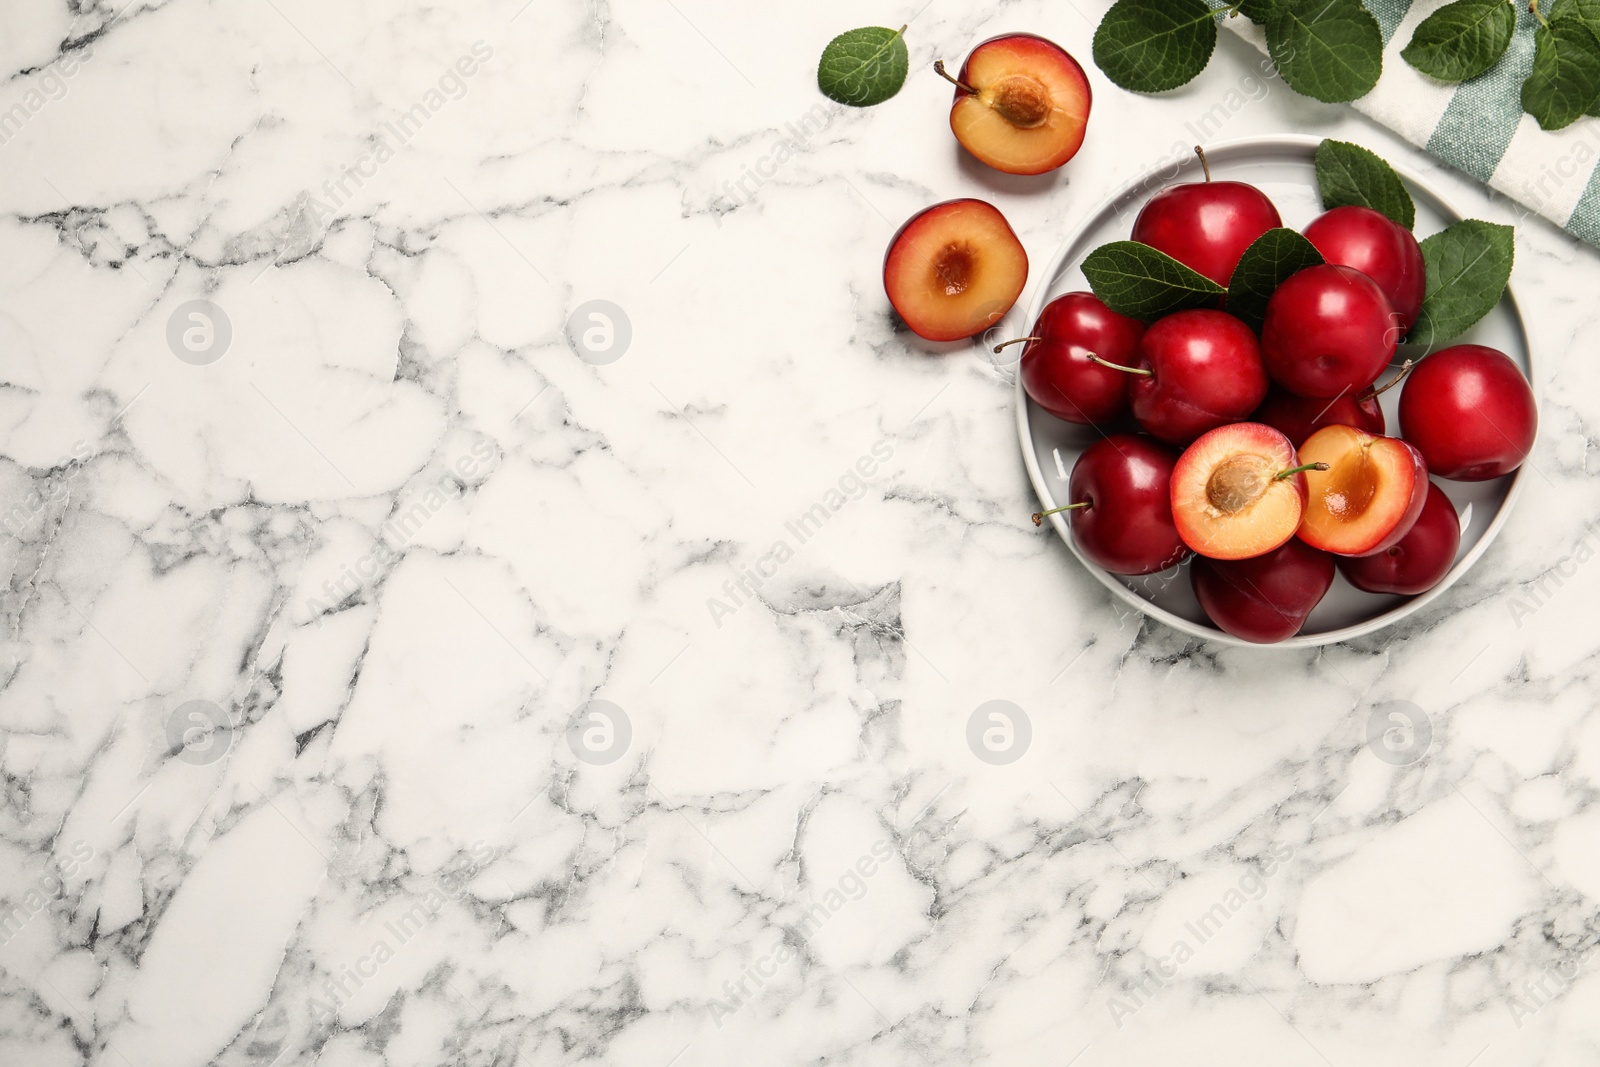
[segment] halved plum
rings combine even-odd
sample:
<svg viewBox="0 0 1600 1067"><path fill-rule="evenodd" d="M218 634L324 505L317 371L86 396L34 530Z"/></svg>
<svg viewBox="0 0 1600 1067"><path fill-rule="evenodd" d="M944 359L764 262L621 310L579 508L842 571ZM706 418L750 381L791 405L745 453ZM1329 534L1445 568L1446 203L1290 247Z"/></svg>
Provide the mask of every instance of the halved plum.
<svg viewBox="0 0 1600 1067"><path fill-rule="evenodd" d="M1182 541L1197 553L1210 559L1232 560L1252 558L1274 550L1294 537L1301 523L1308 488L1303 466L1288 438L1271 427L1256 423L1235 423L1209 431L1197 439L1181 456L1172 475L1172 514Z"/></svg>
<svg viewBox="0 0 1600 1067"><path fill-rule="evenodd" d="M1338 555L1360 557L1383 552L1401 540L1417 520L1426 501L1429 484L1427 468L1420 451L1399 438L1369 434L1349 426L1333 425L1315 432L1299 449L1301 462L1327 464L1324 470L1307 472L1309 495L1298 536L1312 546Z"/></svg>
<svg viewBox="0 0 1600 1067"><path fill-rule="evenodd" d="M1020 296L1029 274L1025 249L1001 213L992 204L965 197L933 205L907 220L890 242L883 269L884 286L890 302L911 330L929 341L952 341L972 336L999 322Z"/></svg>
<svg viewBox="0 0 1600 1067"><path fill-rule="evenodd" d="M977 46L965 61L957 78L950 79L957 87L949 119L957 140L979 160L1005 173L1026 175L1040 174L1061 166L1076 154L1084 139L1093 96L1083 69L1072 56L1053 42L1032 34L1018 33L992 38ZM935 68L948 79L941 63Z"/></svg>

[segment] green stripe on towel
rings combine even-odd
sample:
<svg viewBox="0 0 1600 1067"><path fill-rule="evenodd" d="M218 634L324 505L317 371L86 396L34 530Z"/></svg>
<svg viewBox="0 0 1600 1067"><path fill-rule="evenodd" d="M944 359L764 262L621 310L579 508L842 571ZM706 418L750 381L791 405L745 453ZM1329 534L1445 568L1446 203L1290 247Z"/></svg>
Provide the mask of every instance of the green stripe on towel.
<svg viewBox="0 0 1600 1067"><path fill-rule="evenodd" d="M1480 181L1488 182L1500 163L1517 129L1522 115L1521 86L1531 72L1533 59L1533 15L1520 5L1519 30L1503 60L1485 74L1461 84L1426 145L1428 151Z"/></svg>
<svg viewBox="0 0 1600 1067"><path fill-rule="evenodd" d="M1586 242L1600 246L1600 165L1591 174L1586 190L1566 225L1567 230Z"/></svg>

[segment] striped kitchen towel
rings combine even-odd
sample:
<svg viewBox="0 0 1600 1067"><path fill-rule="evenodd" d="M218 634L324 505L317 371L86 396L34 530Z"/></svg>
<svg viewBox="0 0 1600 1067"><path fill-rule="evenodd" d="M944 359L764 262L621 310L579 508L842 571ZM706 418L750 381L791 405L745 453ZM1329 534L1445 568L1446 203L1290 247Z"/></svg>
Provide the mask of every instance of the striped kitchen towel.
<svg viewBox="0 0 1600 1067"><path fill-rule="evenodd" d="M1432 154L1593 245L1600 246L1600 118L1586 117L1560 131L1545 131L1521 109L1521 86L1532 68L1534 17L1521 2L1517 33L1505 56L1491 71L1461 84L1440 84L1411 67L1399 55L1418 23L1449 0L1364 0L1383 28L1386 44L1382 77L1373 91L1353 104L1357 109ZM1264 35L1241 16L1223 22L1265 51Z"/></svg>

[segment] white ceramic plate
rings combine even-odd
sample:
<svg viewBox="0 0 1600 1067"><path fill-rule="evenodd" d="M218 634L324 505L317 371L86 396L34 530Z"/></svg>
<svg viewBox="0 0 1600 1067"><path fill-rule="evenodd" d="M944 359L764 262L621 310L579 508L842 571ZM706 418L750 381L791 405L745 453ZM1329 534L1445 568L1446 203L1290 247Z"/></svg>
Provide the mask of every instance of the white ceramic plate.
<svg viewBox="0 0 1600 1067"><path fill-rule="evenodd" d="M1183 632L1225 644L1261 648L1313 647L1363 636L1398 622L1437 598L1479 559L1507 520L1520 486L1521 472L1479 484L1435 479L1455 505L1464 531L1455 565L1440 584L1418 597L1374 595L1353 588L1340 576L1296 637L1272 646L1255 645L1226 634L1208 621L1192 592L1187 564L1156 575L1128 578L1111 574L1085 559L1075 546L1065 514L1050 517L1056 531L1085 565L1118 599ZM1300 230L1322 211L1315 184L1314 153L1320 138L1279 136L1223 142L1206 150L1214 178L1249 182L1264 191L1278 207L1285 225ZM1137 213L1152 196L1170 183L1201 180L1199 161L1192 156L1178 168L1170 164L1131 183L1086 218L1049 263L1021 326L1031 327L1048 301L1066 292L1090 289L1079 267L1086 254L1104 243L1128 238ZM1019 433L1025 465L1045 511L1064 504L1070 472L1080 452L1100 437L1096 430L1058 420L1033 403L1024 393L1019 374L1016 389ZM1467 334L1450 343L1479 343L1505 351L1532 380L1531 351L1514 296L1509 291L1499 305ZM1464 216L1416 174L1397 166L1416 202L1418 238L1435 233ZM1398 387L1380 398L1391 434L1398 431ZM1423 351L1402 346L1395 359L1419 358Z"/></svg>

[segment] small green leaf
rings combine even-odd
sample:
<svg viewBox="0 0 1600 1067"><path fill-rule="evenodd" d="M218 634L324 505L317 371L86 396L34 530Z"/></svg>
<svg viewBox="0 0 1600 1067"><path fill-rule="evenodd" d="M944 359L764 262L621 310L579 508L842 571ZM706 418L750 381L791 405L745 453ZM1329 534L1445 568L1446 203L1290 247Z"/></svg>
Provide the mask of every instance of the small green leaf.
<svg viewBox="0 0 1600 1067"><path fill-rule="evenodd" d="M1176 88L1192 80L1205 68L1215 48L1217 36L1216 18L1204 0L1117 0L1101 22L1092 41L1095 62L1114 84L1135 92L1153 93Z"/></svg>
<svg viewBox="0 0 1600 1067"><path fill-rule="evenodd" d="M1506 290L1514 260L1514 237L1512 227L1471 219L1462 221L1420 242L1426 270L1425 296L1418 319L1406 338L1407 343L1432 346L1453 340L1491 311Z"/></svg>
<svg viewBox="0 0 1600 1067"><path fill-rule="evenodd" d="M1310 241L1296 231L1286 228L1274 228L1266 232L1246 249L1231 276L1227 299L1227 310L1259 333L1263 323L1267 303L1279 286L1298 271L1324 263L1324 259Z"/></svg>
<svg viewBox="0 0 1600 1067"><path fill-rule="evenodd" d="M872 106L889 99L899 92L907 77L909 62L908 50L903 37L904 27L897 31L881 27L865 27L842 33L829 42L822 55L818 69L818 85L823 94L842 104L858 107Z"/></svg>
<svg viewBox="0 0 1600 1067"><path fill-rule="evenodd" d="M1382 72L1383 37L1378 22L1359 0L1295 0L1281 3L1265 27L1269 55L1286 82L1298 92L1325 102L1347 102L1363 96L1375 86Z"/></svg>
<svg viewBox="0 0 1600 1067"><path fill-rule="evenodd" d="M1410 42L1401 52L1402 57L1417 70L1443 81L1454 82L1473 78L1491 69L1503 56L1512 40L1517 20L1517 12L1511 0L1455 0L1431 14L1419 24Z"/></svg>
<svg viewBox="0 0 1600 1067"><path fill-rule="evenodd" d="M1358 145L1329 139L1320 144L1315 155L1316 174L1323 204L1326 209L1350 205L1366 206L1380 212L1409 230L1415 226L1415 205L1399 176L1381 157Z"/></svg>
<svg viewBox="0 0 1600 1067"><path fill-rule="evenodd" d="M1182 310L1216 306L1218 297L1227 293L1223 287L1167 255L1149 246L1131 241L1118 241L1097 248L1086 257L1082 269L1094 292L1106 305L1119 314L1148 321Z"/></svg>

